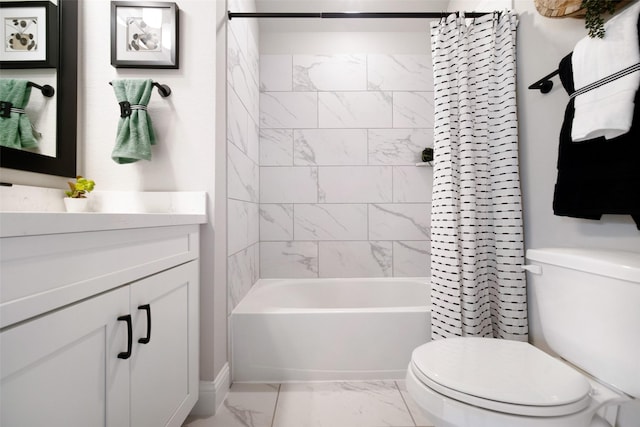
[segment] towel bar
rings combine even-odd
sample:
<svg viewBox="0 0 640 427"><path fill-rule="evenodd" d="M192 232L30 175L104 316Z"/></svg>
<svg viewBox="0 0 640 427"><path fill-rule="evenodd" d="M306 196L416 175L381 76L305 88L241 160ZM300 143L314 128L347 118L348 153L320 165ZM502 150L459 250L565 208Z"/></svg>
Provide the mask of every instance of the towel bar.
<svg viewBox="0 0 640 427"><path fill-rule="evenodd" d="M55 90L52 86L48 85L41 86L33 82L29 81L26 86L34 87L40 90L45 97L51 97L55 94Z"/></svg>
<svg viewBox="0 0 640 427"><path fill-rule="evenodd" d="M171 94L171 90L169 86L164 84L160 84L156 82L153 82L152 85L158 88L158 93L163 97L167 97Z"/></svg>
<svg viewBox="0 0 640 427"><path fill-rule="evenodd" d="M559 70L557 68L556 70L529 86L528 89L538 89L541 93L545 94L550 92L553 87L553 81L550 79L559 73Z"/></svg>
<svg viewBox="0 0 640 427"><path fill-rule="evenodd" d="M161 97L167 97L171 95L171 89L168 85L164 84L161 84L157 82L152 82L152 85L158 88L158 93L159 93ZM111 85L113 83L109 82L110 86Z"/></svg>

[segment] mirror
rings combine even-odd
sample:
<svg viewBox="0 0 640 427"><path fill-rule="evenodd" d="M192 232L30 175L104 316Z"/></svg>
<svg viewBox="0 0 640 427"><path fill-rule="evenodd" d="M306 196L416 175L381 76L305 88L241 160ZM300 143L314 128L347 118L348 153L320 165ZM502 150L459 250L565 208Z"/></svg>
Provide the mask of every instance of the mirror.
<svg viewBox="0 0 640 427"><path fill-rule="evenodd" d="M0 167L68 177L74 177L76 173L77 108L77 68L78 0L58 0L58 25L59 33L58 40L57 83L55 87L56 95L56 117L55 148L50 155L43 154L0 146ZM41 94L38 90L33 89L31 99Z"/></svg>

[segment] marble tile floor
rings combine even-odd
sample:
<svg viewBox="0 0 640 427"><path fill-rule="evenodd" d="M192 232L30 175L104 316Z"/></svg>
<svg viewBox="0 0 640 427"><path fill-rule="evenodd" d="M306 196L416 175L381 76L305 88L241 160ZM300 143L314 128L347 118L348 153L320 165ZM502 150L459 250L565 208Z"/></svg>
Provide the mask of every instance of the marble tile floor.
<svg viewBox="0 0 640 427"><path fill-rule="evenodd" d="M434 424L424 416L408 394L403 381L382 380L361 382L320 382L273 384L233 384L224 403L218 410L215 416L204 418L189 417L182 427L430 427Z"/></svg>

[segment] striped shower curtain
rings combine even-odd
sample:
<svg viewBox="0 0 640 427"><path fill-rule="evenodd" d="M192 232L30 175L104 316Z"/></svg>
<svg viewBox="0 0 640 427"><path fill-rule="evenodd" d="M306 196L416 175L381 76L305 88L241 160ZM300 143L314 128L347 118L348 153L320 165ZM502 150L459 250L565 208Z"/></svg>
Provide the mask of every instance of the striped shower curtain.
<svg viewBox="0 0 640 427"><path fill-rule="evenodd" d="M528 331L525 276L520 267L524 260L522 216L519 174L515 76L516 58L515 54L517 17L513 12L501 12L466 20L453 14L431 24L431 40L434 74L435 121L434 128L434 176L431 221L432 339L456 336L477 336L527 340Z"/></svg>

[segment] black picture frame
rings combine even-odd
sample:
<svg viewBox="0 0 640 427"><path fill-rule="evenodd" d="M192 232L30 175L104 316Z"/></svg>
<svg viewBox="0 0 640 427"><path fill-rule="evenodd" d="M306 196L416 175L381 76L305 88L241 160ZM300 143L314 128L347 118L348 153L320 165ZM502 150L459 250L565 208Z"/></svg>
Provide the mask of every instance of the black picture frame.
<svg viewBox="0 0 640 427"><path fill-rule="evenodd" d="M2 44L0 48L0 68L11 69L36 68L56 68L58 63L58 17L57 6L49 1L30 1L12 2L2 1L0 5L0 16ZM8 47L10 39L18 45L26 47L24 49L12 49ZM29 33L29 28L37 30ZM31 46L36 47L32 51Z"/></svg>
<svg viewBox="0 0 640 427"><path fill-rule="evenodd" d="M111 65L116 68L156 68L179 69L179 9L175 3L167 2L151 2L111 1Z"/></svg>

